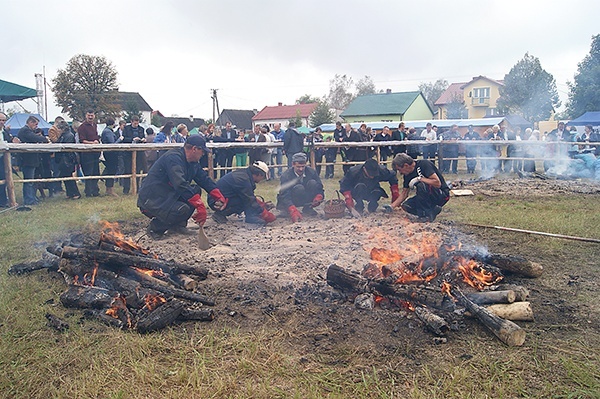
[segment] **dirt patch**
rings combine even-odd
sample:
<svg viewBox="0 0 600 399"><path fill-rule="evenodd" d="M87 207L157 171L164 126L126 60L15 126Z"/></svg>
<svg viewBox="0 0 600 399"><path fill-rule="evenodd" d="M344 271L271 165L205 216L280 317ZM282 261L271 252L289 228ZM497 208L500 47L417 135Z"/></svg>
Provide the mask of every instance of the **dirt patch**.
<svg viewBox="0 0 600 399"><path fill-rule="evenodd" d="M513 195L517 193L521 196L547 196L565 194L600 194L600 181L584 179L559 179L548 177L542 174L537 174L530 177L514 178L509 175L502 176L497 176L492 179L469 179L465 180L457 179L451 182L455 188L476 189L478 194L493 197L507 195Z"/></svg>
<svg viewBox="0 0 600 399"><path fill-rule="evenodd" d="M332 263L360 273L368 262L371 247L383 247L400 251L419 246L425 236L435 236L445 242L460 241L467 247L488 247L492 251L516 254L541 263L553 274L551 278L529 279L507 275L507 282L523 285L531 290L531 300L536 319L535 323L520 323L531 334L556 334L558 338L569 335L581 327L598 328L597 310L580 308L570 298L597 289L597 284L569 271L559 254L528 250L527 243L503 242L488 232L461 231L450 223L420 223L399 214L390 215L379 212L358 220L349 217L338 219L308 218L294 225L287 218L281 218L267 227L255 227L245 224L241 218L231 217L229 223L220 226L209 219L205 227L206 233L216 245L207 251L197 249L195 237L177 235L155 242L147 237L141 237L139 241L163 258L185 263L205 265L211 271L208 279L200 283L199 292L216 297L216 320L203 326L217 329L226 326L248 331L267 325L288 336L290 343L296 345L300 353L339 351L341 347L374 354L396 353L407 348L433 346L434 337L410 311L387 310L379 308L371 311L359 310L341 294L326 284L326 269ZM530 195L550 195L558 192L581 193L600 193L600 185L588 182L530 179L499 180L462 183L489 195L507 195L517 187L522 191L525 187ZM456 317L447 345L477 338L489 340L491 345L503 345L474 320ZM124 226L127 234L136 238L142 236L146 222ZM419 365L419 356L409 351L414 360ZM457 345L456 351L464 351L464 345Z"/></svg>

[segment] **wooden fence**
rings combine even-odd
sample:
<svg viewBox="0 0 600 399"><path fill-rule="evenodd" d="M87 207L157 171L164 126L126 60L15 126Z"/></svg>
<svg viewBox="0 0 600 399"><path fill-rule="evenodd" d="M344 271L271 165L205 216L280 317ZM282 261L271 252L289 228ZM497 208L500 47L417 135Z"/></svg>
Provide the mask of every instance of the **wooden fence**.
<svg viewBox="0 0 600 399"><path fill-rule="evenodd" d="M448 145L471 146L494 146L503 149L503 155L499 157L486 157L478 156L477 160L524 160L533 161L554 159L555 154L567 154L569 148L583 146L600 146L600 143L547 142L543 141L492 141L486 140L462 141L419 141L354 142L341 143L335 142L308 143L305 147L309 152L311 166L316 166L315 150L321 148L370 148L373 156L381 163L381 147L396 146L410 146L437 145L437 158L440 165L444 160L463 159L443 157ZM46 143L40 144L10 143L0 149L0 152L11 155L21 153L94 152L106 151L117 152L132 152L132 168L131 173L113 176L110 178L131 178L131 194L137 194L137 178L147 174L137 174L137 155L138 151L159 150L166 150L183 146L179 143L168 144L164 143L124 144L54 144ZM106 178L108 176L83 176L60 178L18 179L13 178L12 172L13 168L11 156L4 156L5 180L0 183L5 183L10 206L16 206L15 183L29 182L33 183ZM209 142L206 146L210 149L228 149L279 148L283 147L283 142L266 142L256 143L250 142L216 143ZM509 145L522 149L530 149L529 153L537 152L543 156L525 157L506 157L506 149ZM208 152L208 171L210 176L214 176L215 171L226 169L234 169L238 167L227 168L222 166L214 167L213 152ZM349 165L362 163L364 161L356 162L347 161L333 163L321 162L317 165ZM281 164L269 164L270 168L286 167L287 163ZM388 158L387 163L392 161Z"/></svg>

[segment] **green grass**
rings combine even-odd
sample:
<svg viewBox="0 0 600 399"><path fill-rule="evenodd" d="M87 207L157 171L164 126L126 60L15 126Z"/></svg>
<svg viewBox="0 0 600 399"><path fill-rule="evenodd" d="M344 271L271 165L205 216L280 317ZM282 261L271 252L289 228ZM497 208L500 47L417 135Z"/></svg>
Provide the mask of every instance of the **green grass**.
<svg viewBox="0 0 600 399"><path fill-rule="evenodd" d="M118 331L90 321L79 323L81 312L65 310L56 302L65 285L60 279L42 271L25 276L8 276L6 271L12 263L38 259L44 247L68 231L82 230L95 220L125 221L143 218L135 206L135 197L74 200L52 199L28 212L8 211L0 216L0 398L413 398L600 398L600 341L597 330L598 306L597 284L600 279L597 262L600 251L597 245L496 231L475 231L490 241L535 254L547 261L547 275L535 284L540 288L563 289L565 274L583 275L590 280L587 286L564 300L579 309L588 308L590 324L583 320L572 325L566 322L552 324L541 322L527 325L528 337L524 348L506 348L490 337L464 334L445 346L414 347L409 337L397 337L396 350L371 352L367 346L360 348L339 344L329 351L307 350L294 344L297 327L272 322L250 332L199 323L147 335ZM564 195L544 198L490 198L469 197L452 199L440 216L440 220L505 226L600 238L600 203L597 196ZM61 335L45 326L45 312L65 316L71 327ZM258 193L275 202L277 182L260 183ZM328 198L332 197L338 179L325 181Z"/></svg>

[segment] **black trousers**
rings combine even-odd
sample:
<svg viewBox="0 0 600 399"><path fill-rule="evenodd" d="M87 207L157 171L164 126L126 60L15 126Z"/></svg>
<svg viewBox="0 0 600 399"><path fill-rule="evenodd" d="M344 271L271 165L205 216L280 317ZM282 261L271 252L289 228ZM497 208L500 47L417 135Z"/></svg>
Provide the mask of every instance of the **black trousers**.
<svg viewBox="0 0 600 399"><path fill-rule="evenodd" d="M80 161L82 170L85 176L97 176L100 174L99 167L99 153L80 153ZM99 194L98 179L86 179L84 181L85 187L84 191L87 196L98 196Z"/></svg>
<svg viewBox="0 0 600 399"><path fill-rule="evenodd" d="M416 186L416 195L404 201L401 206L407 212L414 215L422 217L426 216L437 206L443 206L449 199L449 192L434 187L419 181Z"/></svg>
<svg viewBox="0 0 600 399"><path fill-rule="evenodd" d="M355 201L355 208L359 211L364 211L364 201L368 202L368 211L372 213L376 211L378 204L379 199L383 197L386 198L388 197L384 190L381 187L377 186L373 188L369 188L366 184L362 183L357 183L351 191L352 196Z"/></svg>
<svg viewBox="0 0 600 399"><path fill-rule="evenodd" d="M186 202L180 201L176 201L169 210L165 217L160 218L154 214L151 210L141 209L142 213L151 219L150 228L154 233L162 234L170 228L177 227L185 227L189 218L191 217L195 210L195 208Z"/></svg>

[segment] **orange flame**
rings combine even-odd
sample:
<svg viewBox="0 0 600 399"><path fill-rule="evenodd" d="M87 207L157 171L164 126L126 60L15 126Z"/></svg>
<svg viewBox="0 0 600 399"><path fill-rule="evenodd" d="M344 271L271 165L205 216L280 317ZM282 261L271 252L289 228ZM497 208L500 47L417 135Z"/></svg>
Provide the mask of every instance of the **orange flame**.
<svg viewBox="0 0 600 399"><path fill-rule="evenodd" d="M373 247L370 253L370 259L380 262L384 264L389 264L394 263L402 259L402 256L396 251Z"/></svg>
<svg viewBox="0 0 600 399"><path fill-rule="evenodd" d="M167 301L163 296L150 294L147 294L144 296L145 306L150 312L162 304L167 302Z"/></svg>
<svg viewBox="0 0 600 399"><path fill-rule="evenodd" d="M132 324L131 320L130 315L127 309L125 297L120 294L119 293L113 300L110 308L106 310L105 314L109 316L119 320L121 319L120 314L125 314L127 319L127 324L130 329Z"/></svg>
<svg viewBox="0 0 600 399"><path fill-rule="evenodd" d="M503 279L502 275L492 273L484 268L484 267L474 260L470 259L468 260L463 257L456 257L454 258L458 263L458 268L463 276L463 281L464 281L471 286L481 291L486 287L497 283Z"/></svg>
<svg viewBox="0 0 600 399"><path fill-rule="evenodd" d="M130 238L126 238L120 230L120 228L117 222L112 223L107 221L100 221L99 223L101 226L102 230L100 238L101 241L110 243L124 250L128 251L139 252L143 254L147 254L150 252L148 250L142 247Z"/></svg>
<svg viewBox="0 0 600 399"><path fill-rule="evenodd" d="M155 278L162 277L166 277L166 274L161 270L145 269L132 266L133 269L139 272Z"/></svg>
<svg viewBox="0 0 600 399"><path fill-rule="evenodd" d="M415 307L414 306L411 302L403 300L398 300L399 305L406 310L415 311Z"/></svg>

